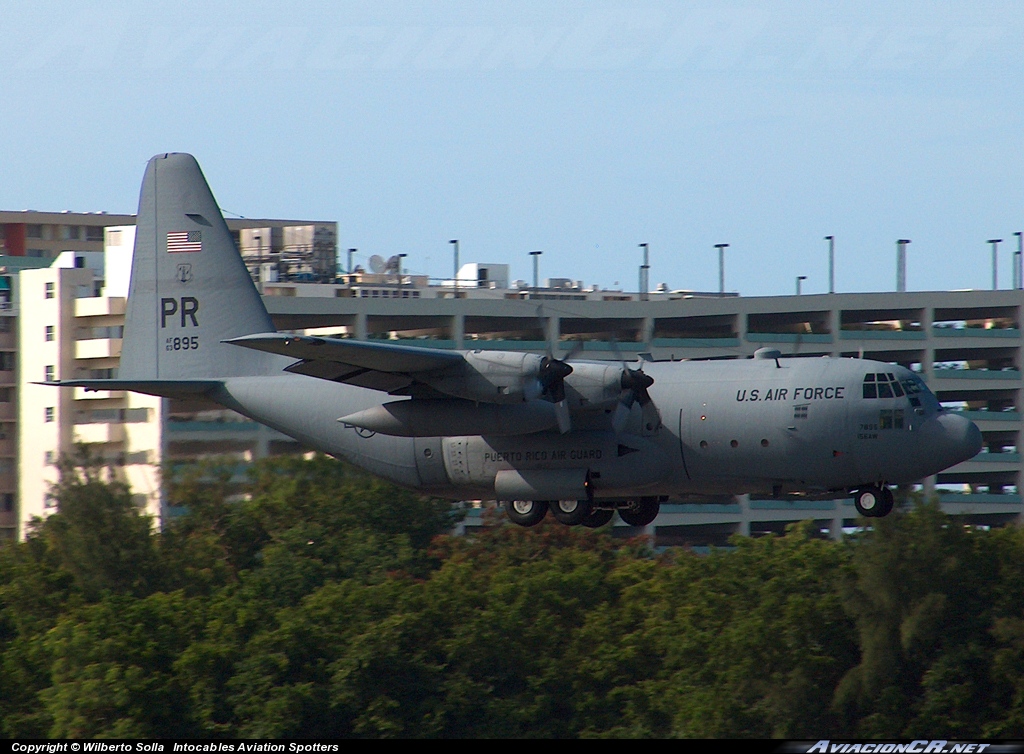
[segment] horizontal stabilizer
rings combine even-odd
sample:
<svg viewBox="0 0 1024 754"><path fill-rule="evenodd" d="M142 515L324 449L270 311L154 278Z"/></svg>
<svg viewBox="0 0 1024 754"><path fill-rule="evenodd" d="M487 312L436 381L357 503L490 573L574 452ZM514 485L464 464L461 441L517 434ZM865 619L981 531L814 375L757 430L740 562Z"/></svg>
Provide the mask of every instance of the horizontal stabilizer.
<svg viewBox="0 0 1024 754"><path fill-rule="evenodd" d="M34 383L62 387L81 387L88 391L132 391L166 398L182 398L199 396L211 393L224 383L219 380L140 380L93 379L89 380L68 380Z"/></svg>
<svg viewBox="0 0 1024 754"><path fill-rule="evenodd" d="M302 360L331 362L358 368L393 373L411 373L431 371L448 367L465 361L461 353L430 348L387 343L293 335L282 333L261 333L225 340L230 344Z"/></svg>

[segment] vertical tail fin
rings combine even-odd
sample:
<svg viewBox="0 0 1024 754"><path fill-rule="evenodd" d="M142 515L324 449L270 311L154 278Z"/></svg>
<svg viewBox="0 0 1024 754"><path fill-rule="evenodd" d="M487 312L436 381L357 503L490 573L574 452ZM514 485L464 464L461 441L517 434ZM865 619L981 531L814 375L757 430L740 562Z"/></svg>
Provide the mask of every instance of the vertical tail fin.
<svg viewBox="0 0 1024 754"><path fill-rule="evenodd" d="M148 163L141 190L119 380L148 380L203 379L262 374L281 369L274 357L222 343L227 339L263 332L274 332L273 326L199 166L192 155L175 153L154 156Z"/></svg>

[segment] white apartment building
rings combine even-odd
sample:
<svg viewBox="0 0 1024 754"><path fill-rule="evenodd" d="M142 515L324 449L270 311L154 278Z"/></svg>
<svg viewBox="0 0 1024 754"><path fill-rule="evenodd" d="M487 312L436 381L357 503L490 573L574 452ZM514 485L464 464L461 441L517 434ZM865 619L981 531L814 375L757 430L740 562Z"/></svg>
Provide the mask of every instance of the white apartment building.
<svg viewBox="0 0 1024 754"><path fill-rule="evenodd" d="M111 468L116 479L129 485L137 505L159 521L166 514L160 476L166 465L212 456L234 459L243 464L270 454L297 450L294 440L216 406L195 405L124 391L87 391L83 389L60 389L36 383L61 379L108 378L116 376L119 364L135 230L133 225L107 227L104 248L61 252L49 266L17 272L17 306L8 317L0 307L0 533L4 539L24 536L33 517L46 517L54 504L48 493L58 478L61 457L78 458L83 452Z"/></svg>
<svg viewBox="0 0 1024 754"><path fill-rule="evenodd" d="M97 292L97 268L82 265L83 255L61 254L52 267L23 271L20 276L20 303L23 314L19 319L18 336L20 360L18 430L19 521L21 532L33 517L44 517L53 504L47 492L58 477L57 463L62 456L75 456L86 444L92 457L111 464L120 480L130 485L139 507L159 517L161 505L159 468L164 456L162 427L167 409L162 399L124 391L94 391L59 389L34 383L52 380L109 377L116 373L121 349L128 276L117 276Z"/></svg>

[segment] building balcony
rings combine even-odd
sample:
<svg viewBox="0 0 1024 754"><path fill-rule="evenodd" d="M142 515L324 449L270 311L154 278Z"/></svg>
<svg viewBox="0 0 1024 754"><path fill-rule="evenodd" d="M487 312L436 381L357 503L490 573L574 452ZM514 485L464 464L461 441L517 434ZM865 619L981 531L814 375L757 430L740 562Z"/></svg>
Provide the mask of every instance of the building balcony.
<svg viewBox="0 0 1024 754"><path fill-rule="evenodd" d="M884 340L895 340L899 341L914 340L927 340L927 335L924 331L918 330L841 330L838 337L842 340L869 340L873 341Z"/></svg>
<svg viewBox="0 0 1024 754"><path fill-rule="evenodd" d="M1021 421L1021 413L1014 411L1002 411L964 410L951 412L962 416L974 422L997 422L1001 424Z"/></svg>
<svg viewBox="0 0 1024 754"><path fill-rule="evenodd" d="M124 441L125 437L124 425L120 423L95 423L74 425L74 443L119 443Z"/></svg>
<svg viewBox="0 0 1024 754"><path fill-rule="evenodd" d="M75 299L75 317L101 316L116 316L125 314L125 299L120 297L107 297L87 297Z"/></svg>
<svg viewBox="0 0 1024 754"><path fill-rule="evenodd" d="M978 369L946 369L938 368L933 370L933 376L938 379L989 380L1006 380L1021 381L1021 374L1020 370L1014 369L994 370Z"/></svg>
<svg viewBox="0 0 1024 754"><path fill-rule="evenodd" d="M103 338L101 339L92 339L75 341L75 358L80 359L94 359L113 358L120 357L122 348L122 339Z"/></svg>
<svg viewBox="0 0 1024 754"><path fill-rule="evenodd" d="M250 437L259 431L261 425L252 421L210 421L192 420L190 421L169 421L166 425L166 429L172 441L180 441L188 439L197 439L206 440L225 435L232 437L243 436Z"/></svg>
<svg viewBox="0 0 1024 754"><path fill-rule="evenodd" d="M981 452L964 463L1020 463L1021 459L1021 454L1017 452L1004 452L1000 453L988 452Z"/></svg>
<svg viewBox="0 0 1024 754"><path fill-rule="evenodd" d="M833 335L826 333L778 333L748 332L746 338L748 342L761 343L833 343Z"/></svg>
<svg viewBox="0 0 1024 754"><path fill-rule="evenodd" d="M1004 472L1018 472L1021 468L1021 456L1018 452L996 453L982 452L970 459L943 471L941 476L964 474L984 474Z"/></svg>
<svg viewBox="0 0 1024 754"><path fill-rule="evenodd" d="M1001 338L1014 339L1020 339L1021 333L1020 329L1010 328L965 328L943 327L933 327L932 332L934 336L946 338L988 338L997 339Z"/></svg>
<svg viewBox="0 0 1024 754"><path fill-rule="evenodd" d="M87 390L86 388L76 387L74 390L74 400L99 400L120 399L125 397L127 391L95 390Z"/></svg>
<svg viewBox="0 0 1024 754"><path fill-rule="evenodd" d="M721 338L680 338L656 337L651 340L652 348L736 348L740 346L740 341L738 337Z"/></svg>
<svg viewBox="0 0 1024 754"><path fill-rule="evenodd" d="M467 338L464 342L464 348L472 350L528 351L544 352L547 348L547 343L543 341L520 340L472 340Z"/></svg>
<svg viewBox="0 0 1024 754"><path fill-rule="evenodd" d="M991 504L1002 504L1020 506L1024 501L1019 494L1011 493L1000 494L988 493L972 493L938 492L939 501L943 504L963 504L968 503Z"/></svg>

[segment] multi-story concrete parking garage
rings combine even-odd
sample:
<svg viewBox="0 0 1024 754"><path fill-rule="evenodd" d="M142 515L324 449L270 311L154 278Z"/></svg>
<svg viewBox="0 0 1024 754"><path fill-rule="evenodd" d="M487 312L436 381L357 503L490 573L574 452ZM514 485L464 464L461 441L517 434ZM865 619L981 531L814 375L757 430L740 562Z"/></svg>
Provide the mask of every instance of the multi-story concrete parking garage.
<svg viewBox="0 0 1024 754"><path fill-rule="evenodd" d="M265 285L265 301L279 327L331 333L346 337L408 339L420 346L544 351L548 338L568 351L576 340L583 343L581 358L613 359L648 352L655 360L748 358L757 349L768 345L794 357L863 357L901 364L920 374L944 405L973 419L984 434L984 449L978 456L922 483L923 490L937 495L945 509L976 525L1000 525L1017 519L1024 509L1019 489L1022 467L1018 445L1021 428L1021 312L1024 290L840 294L751 298L663 292L639 301L639 295L577 288L503 289L414 287L369 276L353 277L340 287ZM854 522L855 512L850 499L821 501L731 498L669 500L652 528L659 544L719 544L732 534L780 531L790 522L810 518L834 536Z"/></svg>

